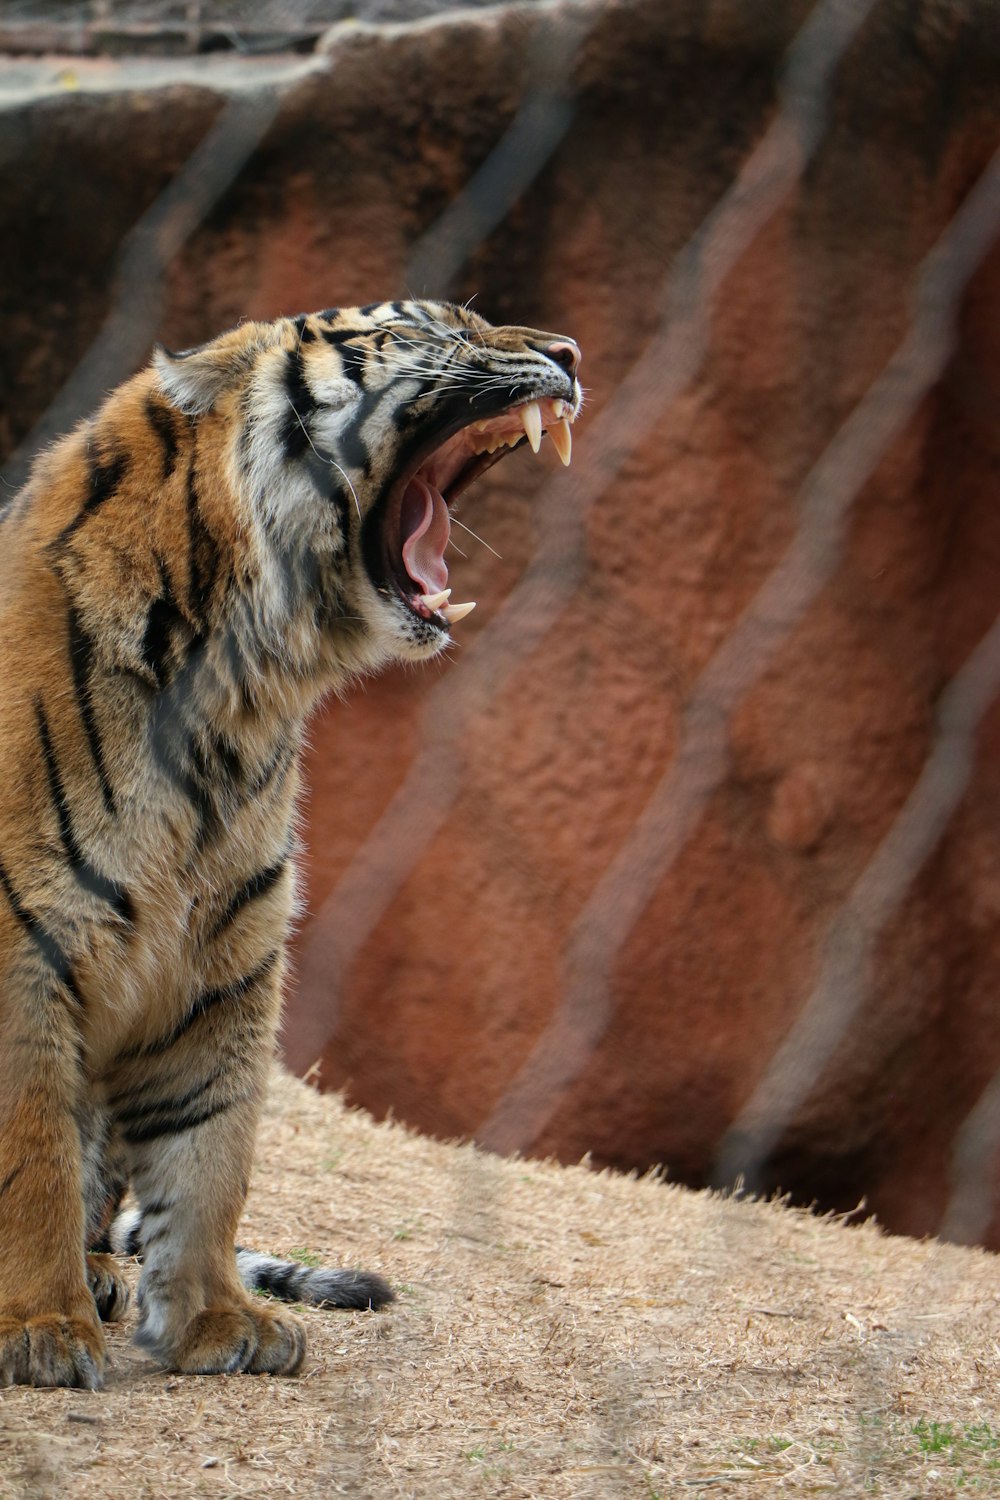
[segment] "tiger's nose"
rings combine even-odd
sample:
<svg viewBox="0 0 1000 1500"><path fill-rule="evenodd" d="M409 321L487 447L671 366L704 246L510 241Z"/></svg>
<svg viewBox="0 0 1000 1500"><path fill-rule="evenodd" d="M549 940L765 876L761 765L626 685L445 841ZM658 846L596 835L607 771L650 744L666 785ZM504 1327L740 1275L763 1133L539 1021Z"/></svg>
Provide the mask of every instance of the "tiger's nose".
<svg viewBox="0 0 1000 1500"><path fill-rule="evenodd" d="M545 352L553 361L575 378L580 364L581 354L577 345L569 340L560 340L547 345Z"/></svg>

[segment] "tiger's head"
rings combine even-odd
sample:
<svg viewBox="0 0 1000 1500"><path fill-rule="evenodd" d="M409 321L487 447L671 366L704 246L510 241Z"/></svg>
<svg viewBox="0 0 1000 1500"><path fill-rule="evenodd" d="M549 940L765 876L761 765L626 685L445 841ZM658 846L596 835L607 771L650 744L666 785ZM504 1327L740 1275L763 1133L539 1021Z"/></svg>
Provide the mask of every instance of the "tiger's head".
<svg viewBox="0 0 1000 1500"><path fill-rule="evenodd" d="M446 550L450 533L449 507L468 486L512 448L527 442L536 453L546 432L564 465L570 463L571 425L580 411L579 350L569 337L521 327L495 327L463 307L441 302L399 301L243 325L202 346L176 355L158 348L154 363L166 399L193 419L218 414L229 432L227 466L230 484L247 502L269 546L279 555L284 588L325 586L337 596L327 601L327 625L355 631L355 651L369 667L393 658L418 659L435 655L448 644L452 627L475 605L452 602Z"/></svg>

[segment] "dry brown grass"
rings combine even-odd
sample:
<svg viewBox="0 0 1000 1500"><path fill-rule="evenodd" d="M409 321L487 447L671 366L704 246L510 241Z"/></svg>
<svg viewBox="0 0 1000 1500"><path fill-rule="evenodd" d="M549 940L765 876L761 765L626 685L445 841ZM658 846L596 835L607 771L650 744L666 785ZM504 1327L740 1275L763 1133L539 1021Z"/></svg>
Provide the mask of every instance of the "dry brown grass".
<svg viewBox="0 0 1000 1500"><path fill-rule="evenodd" d="M381 1125L280 1075L271 1096L244 1237L254 1246L382 1270L397 1285L400 1302L385 1315L307 1312L310 1359L301 1379L173 1377L160 1372L128 1345L131 1320L111 1332L111 1369L104 1393L16 1389L0 1392L0 1496L122 1499L200 1496L541 1497L625 1497L808 1494L907 1496L1000 1494L997 1265L987 1254L884 1236L873 1226L847 1227L777 1205L733 1201L585 1169L501 1160Z"/></svg>

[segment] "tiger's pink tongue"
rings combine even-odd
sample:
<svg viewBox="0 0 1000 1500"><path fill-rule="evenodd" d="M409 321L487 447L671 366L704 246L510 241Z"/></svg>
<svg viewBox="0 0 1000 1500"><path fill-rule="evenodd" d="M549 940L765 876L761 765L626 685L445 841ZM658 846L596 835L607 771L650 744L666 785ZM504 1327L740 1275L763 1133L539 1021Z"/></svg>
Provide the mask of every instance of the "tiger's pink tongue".
<svg viewBox="0 0 1000 1500"><path fill-rule="evenodd" d="M405 538L402 547L402 560L407 573L421 594L434 595L447 587L448 571L444 553L451 532L447 507L440 493L420 477L414 477L408 485L403 498L401 513L401 532Z"/></svg>

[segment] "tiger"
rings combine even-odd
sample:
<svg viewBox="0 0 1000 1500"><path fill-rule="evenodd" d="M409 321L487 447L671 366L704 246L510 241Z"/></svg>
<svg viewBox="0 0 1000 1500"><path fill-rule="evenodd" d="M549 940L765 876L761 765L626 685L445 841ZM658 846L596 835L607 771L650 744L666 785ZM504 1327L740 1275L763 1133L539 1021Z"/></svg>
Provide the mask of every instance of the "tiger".
<svg viewBox="0 0 1000 1500"><path fill-rule="evenodd" d="M276 1047L289 930L296 914L297 802L305 721L320 699L385 666L439 657L474 603L453 601L446 555L453 502L504 454L525 443L538 453L544 434L565 464L582 398L578 345L566 335L490 323L468 308L444 301L401 300L243 323L208 342L176 353L157 345L148 366L111 393L93 416L42 454L0 515L0 1383L101 1388L108 1358L102 1324L123 1315L129 1284L116 1251L140 1256L135 1342L163 1368L183 1373L297 1374L305 1356L304 1324L279 1299L377 1310L394 1294L375 1273L307 1268L237 1247L261 1104Z"/></svg>

